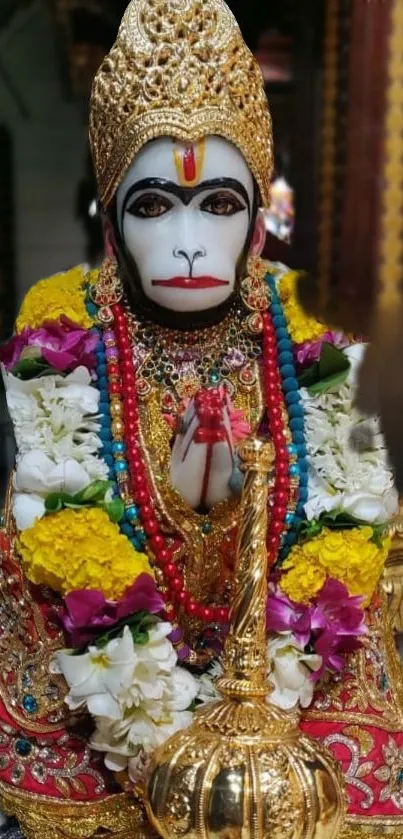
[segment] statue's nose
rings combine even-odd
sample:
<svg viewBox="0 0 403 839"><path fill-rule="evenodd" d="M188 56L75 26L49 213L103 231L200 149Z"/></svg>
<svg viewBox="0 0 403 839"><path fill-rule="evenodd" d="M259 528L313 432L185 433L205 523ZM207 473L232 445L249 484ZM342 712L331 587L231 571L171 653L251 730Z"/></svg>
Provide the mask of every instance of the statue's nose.
<svg viewBox="0 0 403 839"><path fill-rule="evenodd" d="M194 248L175 247L173 250L173 257L180 259L185 259L189 266L190 276L192 272L195 261L206 256L206 250L202 246L198 246Z"/></svg>

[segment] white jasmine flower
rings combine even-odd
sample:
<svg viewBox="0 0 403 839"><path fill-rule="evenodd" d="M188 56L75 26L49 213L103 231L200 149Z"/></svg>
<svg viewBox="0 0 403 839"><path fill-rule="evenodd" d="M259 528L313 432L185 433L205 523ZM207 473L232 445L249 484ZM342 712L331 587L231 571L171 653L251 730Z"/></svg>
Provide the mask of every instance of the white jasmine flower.
<svg viewBox="0 0 403 839"><path fill-rule="evenodd" d="M114 771L120 771L131 765L131 758L137 755L140 748L146 753L151 752L177 731L191 725L193 714L189 709L198 694L198 683L191 674L179 667L175 667L170 674L160 677L160 688L158 697L150 696L131 708L120 697L120 707L124 708L121 719L95 718L96 728L91 743L93 749L106 753L105 762L106 766Z"/></svg>
<svg viewBox="0 0 403 839"><path fill-rule="evenodd" d="M167 693L167 676L171 676L175 669L177 662L177 656L172 644L167 637L172 631L172 625L167 622L160 622L148 630L149 639L146 645L135 645L136 659L131 678L125 689L119 693L119 702L123 712L134 707L140 707L143 703L152 702L156 703L163 700Z"/></svg>
<svg viewBox="0 0 403 839"><path fill-rule="evenodd" d="M58 376L47 376L23 382L11 374L5 374L6 394L8 407L14 426L16 441L21 456L33 450L42 451L57 462L72 456L81 462L91 455L93 457L102 445L97 433L99 426L96 417L99 406L99 392L91 384L90 373L84 368L79 368L67 377Z"/></svg>
<svg viewBox="0 0 403 839"><path fill-rule="evenodd" d="M296 646L294 636L290 633L270 637L268 644L268 655L272 670L269 674L269 683L273 686L273 691L268 697L269 702L286 711L293 709L299 704L305 709L312 703L314 684L310 674L320 669L322 662L321 656L313 654L307 654Z"/></svg>
<svg viewBox="0 0 403 839"><path fill-rule="evenodd" d="M22 531L33 526L36 521L44 516L45 512L45 503L43 497L34 493L29 494L23 493L14 493L12 500L12 510L16 526L18 531Z"/></svg>
<svg viewBox="0 0 403 839"><path fill-rule="evenodd" d="M354 406L354 390L357 374L366 346L357 344L344 350L350 361L351 367L348 379L337 391L311 396L305 388L301 392L304 403L306 438L309 461L309 495L305 510L308 519L318 518L322 513L338 510L371 524L383 524L397 511L398 499L393 484L393 476L389 465L387 452L377 419L369 419L361 415ZM362 446L354 445L353 438L358 436L363 442Z"/></svg>
<svg viewBox="0 0 403 839"><path fill-rule="evenodd" d="M54 491L76 492L98 479L107 479L108 467L98 455L102 443L97 433L99 426L96 415L99 407L99 393L91 384L91 378L86 368L79 368L66 377L57 375L22 381L10 374L4 374L8 408L13 422L18 451L13 510L18 530L24 530L44 514L44 496Z"/></svg>
<svg viewBox="0 0 403 839"><path fill-rule="evenodd" d="M82 655L74 655L63 651L56 653L56 660L59 670L64 676L70 689L69 693L65 701L72 710L76 709L86 704L90 713L95 716L101 716L115 720L121 719L121 710L118 699L120 691L130 684L136 659L132 635L127 625L121 637L111 640L104 648L89 647L88 652Z"/></svg>
<svg viewBox="0 0 403 839"><path fill-rule="evenodd" d="M144 708L135 708L122 719L118 720L104 719L96 719L96 729L91 740L91 748L106 753L105 764L117 772L127 767L129 757L137 754L141 747L148 754L162 744L171 736L178 731L187 727L191 724L194 715L189 711L167 711L156 719Z"/></svg>
<svg viewBox="0 0 403 839"><path fill-rule="evenodd" d="M219 700L223 697L219 692L216 685L217 680L222 676L224 671L220 662L216 660L207 672L201 675L198 680L199 685L198 700L204 704L210 702Z"/></svg>
<svg viewBox="0 0 403 839"><path fill-rule="evenodd" d="M72 458L56 463L43 452L35 450L18 457L14 481L13 512L16 523L17 529L21 531L32 526L36 520L45 514L45 505L44 501L47 495L53 492L63 492L69 494L74 494L82 490L90 484L93 479L82 464L78 463Z"/></svg>

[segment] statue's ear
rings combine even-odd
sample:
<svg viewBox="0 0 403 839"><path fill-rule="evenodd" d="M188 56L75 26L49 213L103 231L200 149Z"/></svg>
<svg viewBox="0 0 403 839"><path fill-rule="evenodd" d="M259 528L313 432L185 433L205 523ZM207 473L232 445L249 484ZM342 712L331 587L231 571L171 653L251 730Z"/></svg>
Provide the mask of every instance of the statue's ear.
<svg viewBox="0 0 403 839"><path fill-rule="evenodd" d="M117 248L115 236L112 222L107 215L102 215L102 222L104 242L104 252L106 258L111 258L115 257L117 252Z"/></svg>
<svg viewBox="0 0 403 839"><path fill-rule="evenodd" d="M256 216L255 226L252 237L250 248L250 256L260 256L264 248L266 237L266 228L264 220L263 214L259 209Z"/></svg>

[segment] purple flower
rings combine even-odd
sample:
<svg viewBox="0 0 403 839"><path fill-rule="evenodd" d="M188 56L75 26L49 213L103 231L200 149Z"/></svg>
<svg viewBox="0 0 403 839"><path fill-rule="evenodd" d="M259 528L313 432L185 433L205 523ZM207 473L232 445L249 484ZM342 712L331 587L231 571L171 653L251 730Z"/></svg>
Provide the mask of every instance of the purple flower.
<svg viewBox="0 0 403 839"><path fill-rule="evenodd" d="M348 341L342 333L332 331L328 331L321 336L317 341L312 342L308 341L295 346L295 356L299 365L303 367L307 366L319 360L323 344L327 343L341 349L348 346Z"/></svg>
<svg viewBox="0 0 403 839"><path fill-rule="evenodd" d="M311 637L311 618L310 620L311 607L294 603L286 596L277 589L270 593L267 602L267 629L271 632L293 632L297 645L303 649L308 645Z"/></svg>
<svg viewBox="0 0 403 839"><path fill-rule="evenodd" d="M316 682L327 669L337 673L344 668L344 656L359 649L361 645L361 637L368 632L364 619L363 598L358 596L350 596L345 585L335 579L328 579L314 601L308 606L294 603L277 588L272 588L267 601L267 627L270 632L293 633L296 646L302 649L308 646L312 648L314 652L322 657L322 664L320 669L312 673L311 678Z"/></svg>
<svg viewBox="0 0 403 839"><path fill-rule="evenodd" d="M164 609L164 603L157 590L154 579L148 574L140 574L133 585L129 587L119 601L106 600L102 592L95 590L76 590L68 594L64 599L64 612L60 618L65 632L73 648L80 648L92 642L101 634L116 625L123 619L143 611L155 615Z"/></svg>
<svg viewBox="0 0 403 839"><path fill-rule="evenodd" d="M343 669L344 663L344 655L355 651L360 648L361 644L360 638L368 632L364 619L363 598L359 596L350 596L345 585L335 579L328 579L320 592L312 609L311 618L311 624L312 632L315 637L314 645L316 653L322 656L322 668L314 674L315 681L321 676L326 668L337 672Z"/></svg>
<svg viewBox="0 0 403 839"><path fill-rule="evenodd" d="M95 333L77 326L63 315L59 320L46 322L41 328L37 329L26 327L20 334L13 336L9 342L0 348L0 359L8 371L13 369L17 363L27 358L42 359L51 367L61 372L69 372L81 365L91 370L95 367L95 357L94 353L98 338Z"/></svg>

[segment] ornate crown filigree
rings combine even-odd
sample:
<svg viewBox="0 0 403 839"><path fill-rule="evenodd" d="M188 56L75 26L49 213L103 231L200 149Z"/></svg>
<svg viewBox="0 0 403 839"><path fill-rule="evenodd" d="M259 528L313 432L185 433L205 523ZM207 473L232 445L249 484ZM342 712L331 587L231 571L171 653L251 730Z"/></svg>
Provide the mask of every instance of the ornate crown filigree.
<svg viewBox="0 0 403 839"><path fill-rule="evenodd" d="M132 0L123 18L115 44L96 75L92 92L90 114L90 137L100 198L105 208L109 205L124 174L134 157L147 142L160 136L170 136L182 142L193 142L207 135L218 135L234 143L243 154L259 186L263 205L268 205L273 155L271 120L261 73L256 61L244 42L235 19L223 0Z"/></svg>

